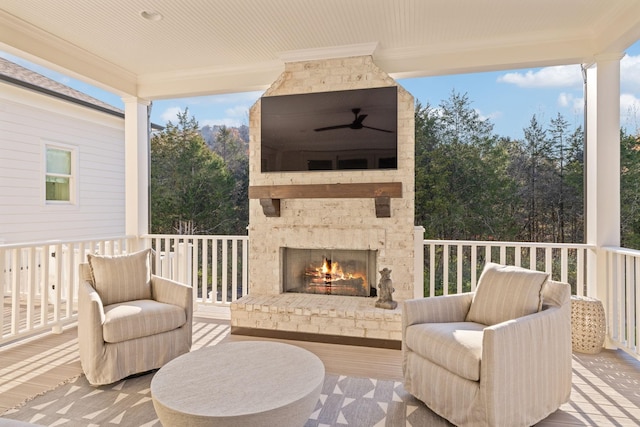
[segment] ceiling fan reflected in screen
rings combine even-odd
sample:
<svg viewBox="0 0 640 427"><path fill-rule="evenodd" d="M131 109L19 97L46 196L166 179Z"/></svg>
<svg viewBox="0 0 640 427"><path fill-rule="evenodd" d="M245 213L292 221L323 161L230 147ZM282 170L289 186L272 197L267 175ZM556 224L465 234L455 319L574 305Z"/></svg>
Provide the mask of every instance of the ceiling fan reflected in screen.
<svg viewBox="0 0 640 427"><path fill-rule="evenodd" d="M379 169L397 169L398 123L398 113L397 86L338 91L287 95L266 96L261 98L260 144L261 154L261 172L280 172Z"/></svg>
<svg viewBox="0 0 640 427"><path fill-rule="evenodd" d="M393 131L364 125L363 123L364 119L369 115L365 114L359 114L361 110L360 108L355 108L351 111L356 115L352 123L325 127L314 129L316 132L332 130L348 128L353 130L357 130L365 128L383 132L392 133Z"/></svg>

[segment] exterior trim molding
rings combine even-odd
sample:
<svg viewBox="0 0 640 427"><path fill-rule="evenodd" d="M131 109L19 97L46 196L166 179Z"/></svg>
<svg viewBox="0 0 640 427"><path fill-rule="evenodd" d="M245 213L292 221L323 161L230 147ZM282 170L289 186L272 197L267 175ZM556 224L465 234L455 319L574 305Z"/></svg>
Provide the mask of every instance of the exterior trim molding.
<svg viewBox="0 0 640 427"><path fill-rule="evenodd" d="M378 46L378 42L372 42L368 43L356 44L309 49L286 51L279 53L279 58L286 63L291 62L295 62L332 59L338 58L364 56L373 56Z"/></svg>

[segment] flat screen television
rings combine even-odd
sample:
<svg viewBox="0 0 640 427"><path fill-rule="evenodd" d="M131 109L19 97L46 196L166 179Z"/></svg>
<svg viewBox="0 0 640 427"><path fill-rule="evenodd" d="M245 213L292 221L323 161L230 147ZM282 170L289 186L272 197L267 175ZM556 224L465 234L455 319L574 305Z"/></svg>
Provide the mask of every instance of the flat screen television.
<svg viewBox="0 0 640 427"><path fill-rule="evenodd" d="M261 172L270 172L387 169L397 169L397 86L388 87L263 97L261 101Z"/></svg>

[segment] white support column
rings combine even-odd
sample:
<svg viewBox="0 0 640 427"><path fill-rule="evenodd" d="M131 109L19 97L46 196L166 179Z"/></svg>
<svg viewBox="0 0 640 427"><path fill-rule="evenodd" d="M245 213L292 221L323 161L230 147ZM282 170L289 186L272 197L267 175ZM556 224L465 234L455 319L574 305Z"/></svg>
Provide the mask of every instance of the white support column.
<svg viewBox="0 0 640 427"><path fill-rule="evenodd" d="M135 97L123 98L125 106L125 200L125 234L132 236L139 236L148 233L149 221L149 161L150 149L148 129L148 110L149 102Z"/></svg>
<svg viewBox="0 0 640 427"><path fill-rule="evenodd" d="M620 61L622 53L596 57L596 65L587 70L587 103L586 172L585 176L586 192L586 242L596 246L596 251L588 253L587 262L587 273L588 295L602 300L607 308L607 283L606 254L599 249L605 246L620 246Z"/></svg>

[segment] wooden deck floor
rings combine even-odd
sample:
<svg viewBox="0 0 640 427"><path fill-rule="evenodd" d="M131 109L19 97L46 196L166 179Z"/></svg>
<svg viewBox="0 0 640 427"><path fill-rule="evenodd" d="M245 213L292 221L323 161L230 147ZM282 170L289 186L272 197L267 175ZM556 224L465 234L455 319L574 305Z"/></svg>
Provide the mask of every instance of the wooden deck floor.
<svg viewBox="0 0 640 427"><path fill-rule="evenodd" d="M601 426L640 426L640 362L620 351L605 350L597 355L573 354L573 387L571 400L538 426L565 426L578 425ZM77 331L74 326L59 335L48 335L17 344L0 347L0 413L81 373L78 351ZM401 352L396 350L294 341L285 341L312 351L322 359L328 373L402 381L401 364ZM194 322L194 349L218 344L224 341L253 340L262 338L256 338L229 334L230 328L228 320L211 317L195 317Z"/></svg>

